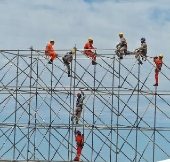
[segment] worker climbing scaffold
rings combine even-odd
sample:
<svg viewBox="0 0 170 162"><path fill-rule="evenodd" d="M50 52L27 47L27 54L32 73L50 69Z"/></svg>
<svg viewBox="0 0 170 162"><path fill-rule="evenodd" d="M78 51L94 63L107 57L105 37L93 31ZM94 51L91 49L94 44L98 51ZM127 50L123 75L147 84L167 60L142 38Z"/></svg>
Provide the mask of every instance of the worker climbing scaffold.
<svg viewBox="0 0 170 162"><path fill-rule="evenodd" d="M72 54L73 56L76 52L76 50L74 47L74 49L66 53L62 58L62 59L64 63L64 65L66 65L68 73L68 77L70 77L71 76L70 71L70 63L72 62L73 58Z"/></svg>
<svg viewBox="0 0 170 162"><path fill-rule="evenodd" d="M119 35L120 41L116 46L117 50L115 51L116 55L120 58L118 59L123 59L123 55L126 55L127 53L127 43L125 38L124 37L122 32L120 32Z"/></svg>
<svg viewBox="0 0 170 162"><path fill-rule="evenodd" d="M76 158L75 156L74 161L79 161L80 159L81 153L82 155L82 151L84 144L84 134L80 134L82 133L78 130L76 131L75 129L75 134L76 148L77 146L76 151L77 149Z"/></svg>
<svg viewBox="0 0 170 162"><path fill-rule="evenodd" d="M162 60L163 58L163 54L159 54L159 57L154 57L153 60L156 66L155 73L155 84L152 86L158 86L158 75L161 70L162 64L163 64Z"/></svg>
<svg viewBox="0 0 170 162"><path fill-rule="evenodd" d="M135 58L138 60L138 64L141 65L143 64L140 58L141 56L142 58L142 60L146 61L147 53L147 48L146 39L145 38L141 38L140 42L141 40L141 47L140 47L134 50L136 51L132 52L135 54Z"/></svg>
<svg viewBox="0 0 170 162"><path fill-rule="evenodd" d="M83 91L80 92L82 93L78 93L77 95L76 108L75 113L71 118L71 120L72 122L75 117L76 123L77 125L79 120L80 119L83 107L83 102L86 97L86 94L85 96Z"/></svg>
<svg viewBox="0 0 170 162"><path fill-rule="evenodd" d="M54 59L59 55L54 51L53 46L55 42L54 39L51 39L49 45L48 43L46 47L45 54L46 56L50 56L51 57L49 62L47 63L52 64Z"/></svg>
<svg viewBox="0 0 170 162"><path fill-rule="evenodd" d="M86 49L88 50L84 50L84 54L89 57L91 57L92 61L92 65L96 65L97 64L96 61L96 57L97 53L95 51L95 53L88 49L97 49L98 48L93 47L93 38L89 37L91 38L88 38L88 42L84 45L84 49Z"/></svg>

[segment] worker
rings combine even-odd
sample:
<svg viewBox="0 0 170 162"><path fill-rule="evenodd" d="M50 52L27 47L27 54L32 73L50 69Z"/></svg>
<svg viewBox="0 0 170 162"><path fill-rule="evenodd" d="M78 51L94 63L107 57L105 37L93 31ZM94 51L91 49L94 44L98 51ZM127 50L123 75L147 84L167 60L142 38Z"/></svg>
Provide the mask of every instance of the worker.
<svg viewBox="0 0 170 162"><path fill-rule="evenodd" d="M123 55L126 55L127 51L127 43L125 38L124 37L122 32L120 32L119 35L120 41L116 46L117 50L115 51L116 55L120 58L118 59L123 59Z"/></svg>
<svg viewBox="0 0 170 162"><path fill-rule="evenodd" d="M134 54L135 52L135 57L138 61L139 66L141 64L142 65L143 64L141 60L140 59L140 55L142 58L142 60L146 61L147 53L147 48L146 39L145 38L141 38L141 47L140 47L136 49L135 48Z"/></svg>
<svg viewBox="0 0 170 162"><path fill-rule="evenodd" d="M86 94L85 96L83 91L80 91L82 92L77 94L76 109L75 113L72 117L71 119L73 122L73 118L75 118L76 122L77 125L79 120L80 119L83 107L83 101L86 97Z"/></svg>
<svg viewBox="0 0 170 162"><path fill-rule="evenodd" d="M49 45L48 43L46 47L45 54L46 56L50 56L51 57L49 62L47 63L52 64L54 59L59 55L54 51L53 46L55 42L54 39L51 39Z"/></svg>
<svg viewBox="0 0 170 162"><path fill-rule="evenodd" d="M96 65L97 64L96 61L96 55L98 55L90 50L84 50L84 54L89 57L91 57L92 61L92 65ZM93 46L93 38L89 37L91 38L88 38L88 42L85 44L84 49L98 49L94 47Z"/></svg>
<svg viewBox="0 0 170 162"><path fill-rule="evenodd" d="M71 76L70 71L70 63L72 62L73 58L72 54L73 56L76 52L76 50L74 49L70 51L65 54L62 58L63 61L67 68L68 73L68 77L70 77Z"/></svg>
<svg viewBox="0 0 170 162"><path fill-rule="evenodd" d="M161 70L162 64L163 64L162 60L163 58L163 54L159 54L159 57L154 57L153 60L154 61L156 66L155 73L155 81L156 83L152 86L158 86L158 75Z"/></svg>
<svg viewBox="0 0 170 162"><path fill-rule="evenodd" d="M78 130L75 132L75 136L76 140L75 138L77 144L76 148L77 146L77 153L75 159L74 157L74 161L79 161L80 159L80 158L84 144L84 134L80 134L82 133Z"/></svg>

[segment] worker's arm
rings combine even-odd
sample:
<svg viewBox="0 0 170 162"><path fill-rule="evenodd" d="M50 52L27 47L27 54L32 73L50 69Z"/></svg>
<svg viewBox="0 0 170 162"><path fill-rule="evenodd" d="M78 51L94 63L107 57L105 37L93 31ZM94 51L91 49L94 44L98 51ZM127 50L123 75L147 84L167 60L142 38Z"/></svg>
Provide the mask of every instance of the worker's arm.
<svg viewBox="0 0 170 162"><path fill-rule="evenodd" d="M156 55L153 59L153 60L156 64L156 61L158 58Z"/></svg>

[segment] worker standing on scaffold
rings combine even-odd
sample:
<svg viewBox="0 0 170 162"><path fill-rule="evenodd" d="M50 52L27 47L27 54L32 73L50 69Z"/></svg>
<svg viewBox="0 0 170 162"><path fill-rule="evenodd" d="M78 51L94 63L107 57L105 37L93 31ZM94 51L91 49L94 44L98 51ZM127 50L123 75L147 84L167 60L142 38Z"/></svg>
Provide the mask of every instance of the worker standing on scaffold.
<svg viewBox="0 0 170 162"><path fill-rule="evenodd" d="M70 77L71 76L70 71L70 63L72 62L73 58L72 54L73 56L76 52L75 47L74 49L66 53L62 58L63 61L67 68L68 73L68 77Z"/></svg>
<svg viewBox="0 0 170 162"><path fill-rule="evenodd" d="M141 64L142 65L143 64L141 60L140 59L140 55L142 58L142 60L146 61L147 53L147 48L146 39L145 38L141 38L141 47L140 47L136 49L135 48L134 54L135 52L135 57L138 61L139 66Z"/></svg>
<svg viewBox="0 0 170 162"><path fill-rule="evenodd" d="M85 96L83 91L80 92L82 93L78 93L77 96L76 106L76 110L75 114L71 117L72 122L74 117L76 121L76 124L78 124L79 119L80 119L83 107L83 102L86 97L86 94Z"/></svg>
<svg viewBox="0 0 170 162"><path fill-rule="evenodd" d="M55 42L54 39L51 39L49 45L48 43L46 47L45 54L46 56L50 56L51 57L49 62L47 63L52 64L54 59L59 55L54 51L53 46Z"/></svg>
<svg viewBox="0 0 170 162"><path fill-rule="evenodd" d="M162 60L163 58L163 54L159 54L159 57L154 57L153 60L154 61L156 66L155 73L155 81L156 83L152 86L158 86L158 75L161 70L162 64L163 64Z"/></svg>
<svg viewBox="0 0 170 162"><path fill-rule="evenodd" d="M75 138L77 145L77 153L75 159L74 157L74 161L79 161L80 159L80 158L84 144L84 134L80 134L82 133L78 130L76 131L75 132L75 136L76 140Z"/></svg>
<svg viewBox="0 0 170 162"><path fill-rule="evenodd" d="M96 55L98 55L90 50L84 50L84 54L89 57L91 57L92 61L92 65L96 65L97 64L96 61ZM93 38L89 37L91 38L88 38L88 42L84 45L84 49L96 49L98 48L93 47Z"/></svg>
<svg viewBox="0 0 170 162"><path fill-rule="evenodd" d="M126 55L127 53L127 43L125 38L124 37L122 32L120 32L119 35L120 41L116 46L117 50L115 51L116 55L120 58L118 59L123 59L123 55Z"/></svg>

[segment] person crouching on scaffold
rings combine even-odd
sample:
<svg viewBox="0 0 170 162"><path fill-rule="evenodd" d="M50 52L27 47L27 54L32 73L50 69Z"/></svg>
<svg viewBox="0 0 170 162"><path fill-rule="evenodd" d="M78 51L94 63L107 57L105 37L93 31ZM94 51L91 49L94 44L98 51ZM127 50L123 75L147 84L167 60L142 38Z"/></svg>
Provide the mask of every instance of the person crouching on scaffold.
<svg viewBox="0 0 170 162"><path fill-rule="evenodd" d="M98 48L93 47L93 38L89 37L91 38L88 38L88 42L84 45L84 50L85 48L84 53L86 56L91 58L92 60L92 65L96 65L97 64L96 59L96 55L97 55L96 51L95 53L90 50L90 49L94 50Z"/></svg>
<svg viewBox="0 0 170 162"><path fill-rule="evenodd" d="M123 59L123 55L126 55L127 53L127 42L125 38L124 37L122 32L120 32L119 35L120 41L116 46L117 50L115 51L116 55L120 58L118 59Z"/></svg>
<svg viewBox="0 0 170 162"><path fill-rule="evenodd" d="M134 55L135 53L135 57L137 60L139 65L142 65L143 64L141 60L140 61L140 57L142 57L142 60L146 61L147 53L147 48L146 39L145 38L141 38L141 47L140 47L136 49L135 48Z"/></svg>
<svg viewBox="0 0 170 162"><path fill-rule="evenodd" d="M54 52L53 46L55 42L54 39L51 39L49 44L47 44L45 52L45 55L51 57L49 62L48 63L48 64L52 64L54 59L59 56L58 55L55 51Z"/></svg>

